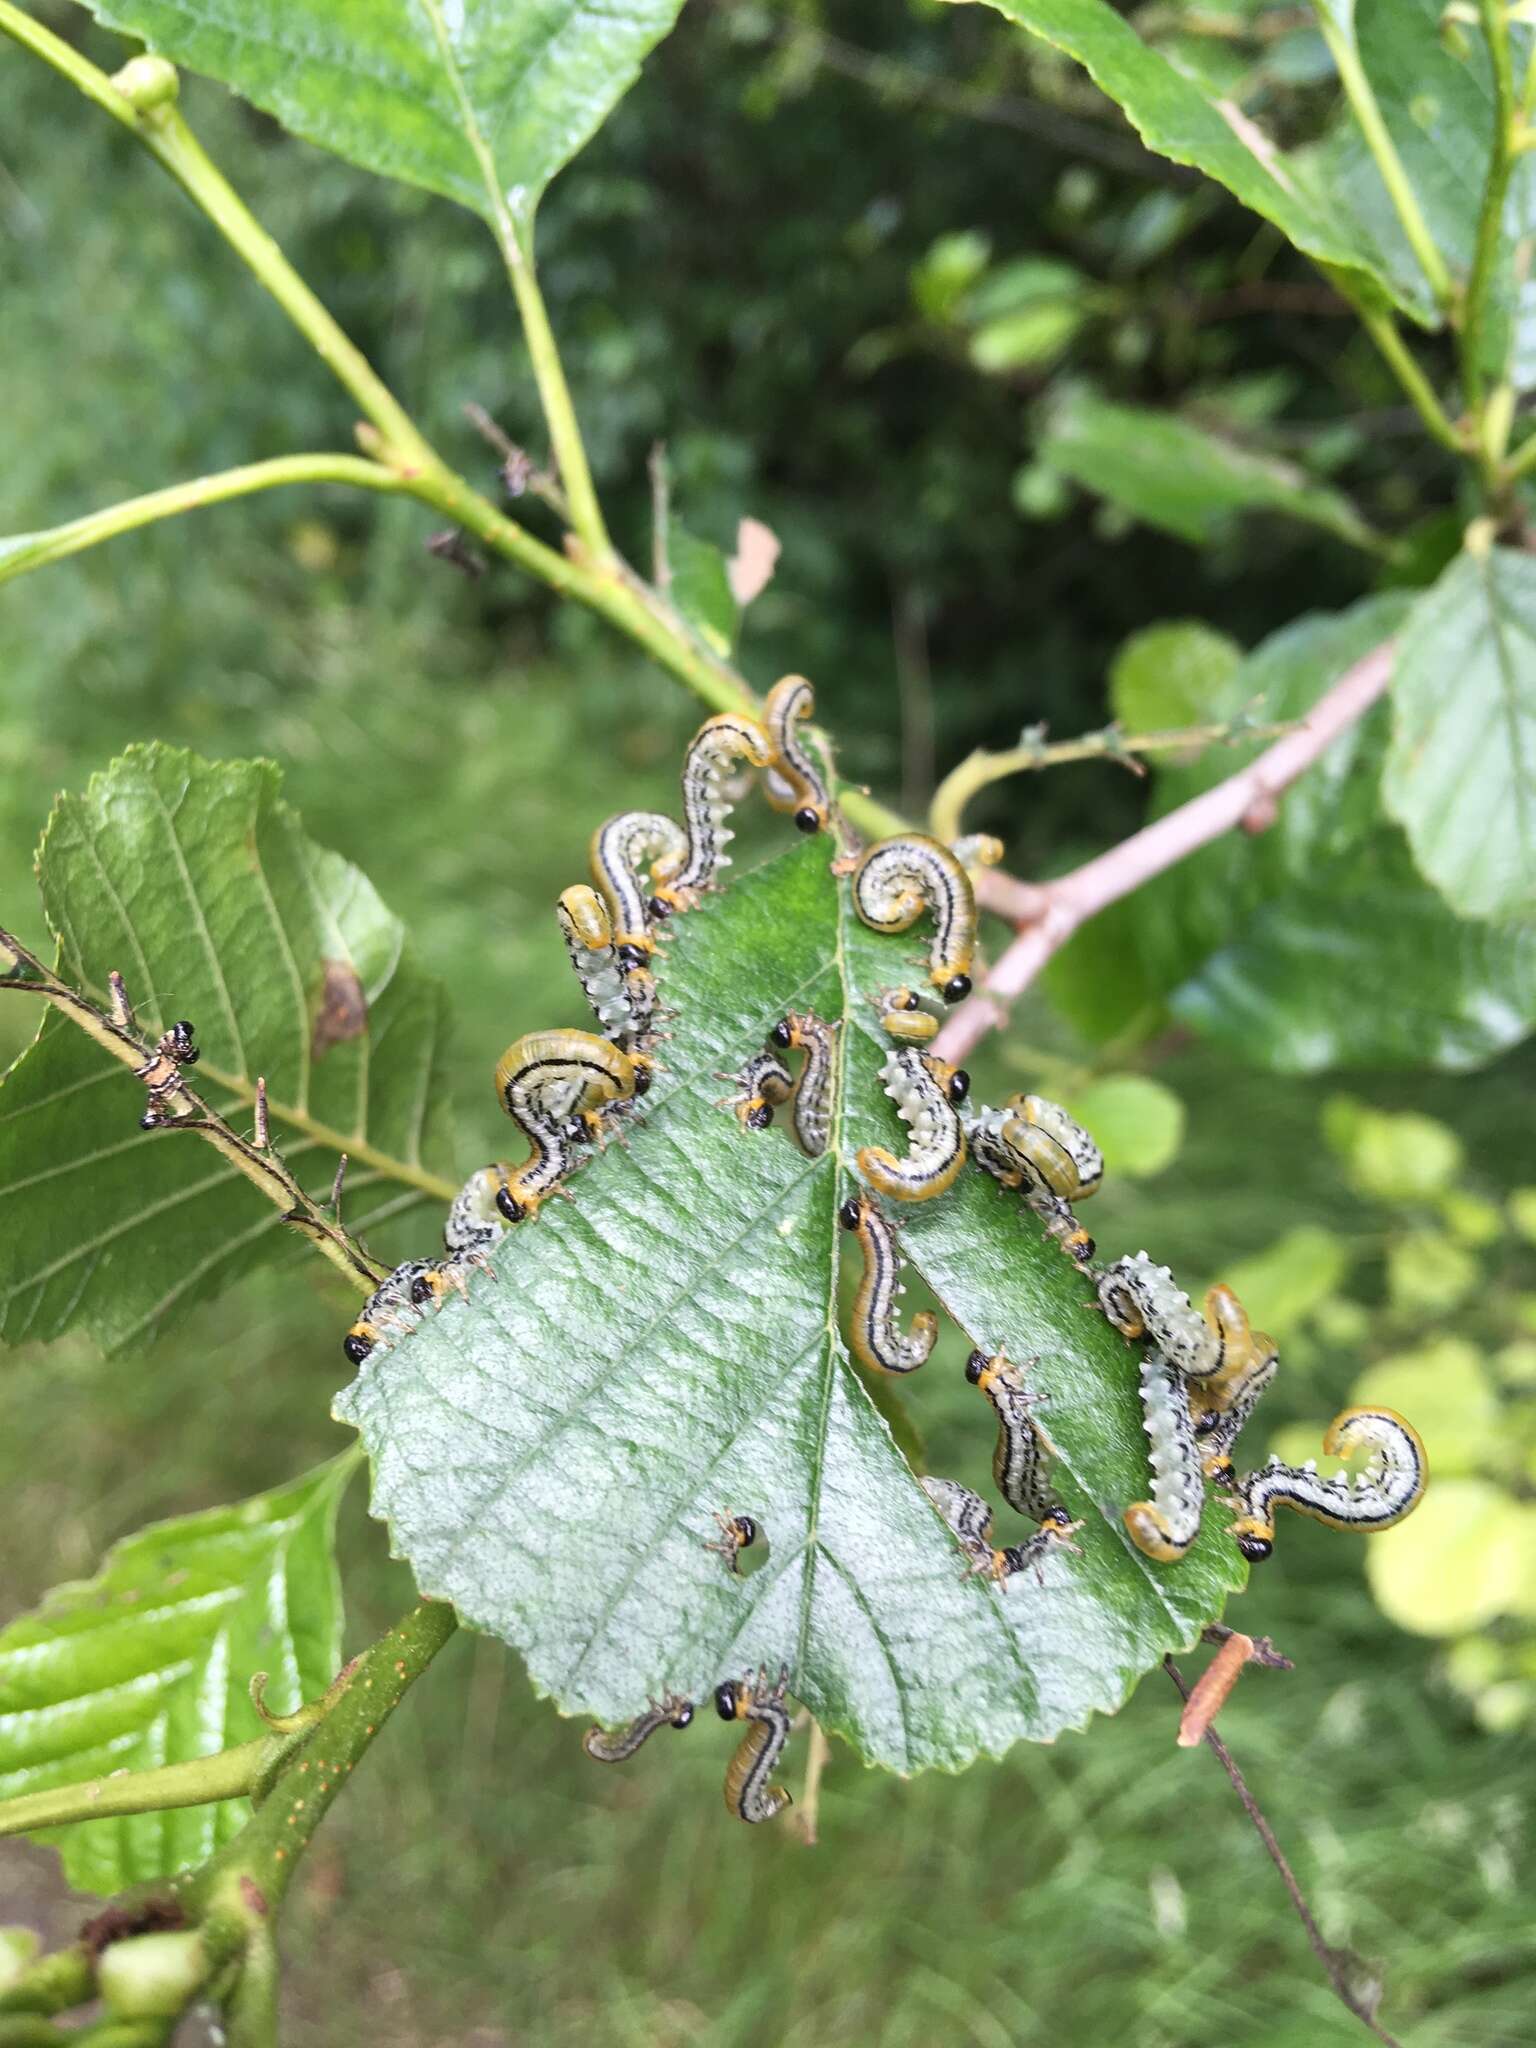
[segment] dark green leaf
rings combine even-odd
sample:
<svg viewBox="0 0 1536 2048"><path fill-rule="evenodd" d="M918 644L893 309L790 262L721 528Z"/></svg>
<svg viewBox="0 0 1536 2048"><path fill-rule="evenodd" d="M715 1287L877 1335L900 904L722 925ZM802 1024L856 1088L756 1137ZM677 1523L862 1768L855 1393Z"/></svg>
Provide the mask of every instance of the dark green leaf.
<svg viewBox="0 0 1536 2048"><path fill-rule="evenodd" d="M64 978L103 1001L109 970L122 971L142 1029L152 1037L181 1016L194 1022L203 1057L189 1078L239 1128L249 1129L257 1074L267 1078L275 1137L289 1165L314 1192L327 1192L339 1152L350 1154L348 1223L363 1230L445 1191L444 995L414 964L401 927L356 868L306 838L270 763L208 763L182 750L133 749L54 810L39 856L39 879ZM277 1212L205 1143L192 1134L138 1129L145 1096L130 1074L67 1020L53 1013L0 1087L0 1329L11 1341L53 1337L82 1322L106 1345L121 1347L280 1251ZM36 1000L19 991L3 993L12 1006Z"/></svg>
<svg viewBox="0 0 1536 2048"><path fill-rule="evenodd" d="M146 1769L207 1756L263 1733L247 1691L253 1672L269 1673L268 1709L287 1714L323 1690L340 1663L341 1598L331 1550L337 1506L357 1462L350 1452L275 1490L235 1504L152 1525L112 1547L95 1578L59 1588L0 1633L0 1799L47 1790L121 1770ZM106 1894L196 1865L239 1830L249 1809L243 1799L83 1823L41 1835L61 1846L67 1880L80 1889Z"/></svg>
<svg viewBox="0 0 1536 2048"><path fill-rule="evenodd" d="M1419 867L1463 917L1527 918L1536 906L1536 560L1524 553L1498 548L1484 554L1462 554L1414 607L1401 636L1393 684L1393 732L1382 786L1386 805L1405 829Z"/></svg>
<svg viewBox="0 0 1536 2048"><path fill-rule="evenodd" d="M371 1357L336 1411L359 1428L375 1465L374 1505L424 1589L524 1651L535 1683L566 1709L617 1722L668 1687L694 1698L746 1666L790 1664L795 1694L871 1759L901 1770L961 1763L1113 1709L1168 1645L1189 1639L1242 1574L1217 1510L1194 1555L1174 1568L1153 1565L1127 1544L1120 1511L1147 1491L1145 1442L1128 1354L1102 1321L1083 1312L1087 1283L978 1172L898 1218L914 1269L969 1336L1036 1366L1084 1554L1053 1557L1043 1586L1020 1580L1002 1591L973 1578L847 1361L837 1326L838 1206L850 1187L847 1161L860 1143L901 1144L902 1127L877 1082L884 1051L867 994L901 975L912 948L859 926L821 840L746 876L677 925L664 966L664 992L677 1011L661 1077L630 1140L583 1169L571 1203L553 1203L496 1249L496 1277ZM747 1134L719 1102L725 1083L791 1003L845 1021L844 1091L829 1154L808 1162L778 1129ZM708 1549L717 1510L753 1514L772 1547L765 1567L738 1581ZM900 1391L918 1419L935 1393L933 1363ZM991 1443L991 1411L976 1397L977 1446Z"/></svg>
<svg viewBox="0 0 1536 2048"><path fill-rule="evenodd" d="M525 217L551 179L586 143L637 76L645 55L672 28L682 0L473 0L375 0L375 4L340 8L331 0L245 0L236 13L204 0L86 0L98 18L192 70L221 80L298 135L366 168L443 194L494 220L503 198L517 217Z"/></svg>
<svg viewBox="0 0 1536 2048"><path fill-rule="evenodd" d="M1039 458L1086 488L1099 493L1140 520L1194 543L1208 543L1238 513L1261 511L1279 513L1320 526L1355 545L1374 549L1377 540L1344 496L1285 462L1244 448L1178 416L1109 402L1080 387L1056 395L1043 410L1039 430Z"/></svg>
<svg viewBox="0 0 1536 2048"><path fill-rule="evenodd" d="M1117 652L1109 675L1110 697L1115 717L1129 735L1223 721L1240 707L1233 703L1232 680L1244 660L1239 643L1198 621L1161 622L1130 637Z"/></svg>
<svg viewBox="0 0 1536 2048"><path fill-rule="evenodd" d="M691 533L674 518L669 522L667 544L672 577L670 594L675 604L715 654L724 658L732 652L740 619L740 608L732 591L726 559L720 549Z"/></svg>

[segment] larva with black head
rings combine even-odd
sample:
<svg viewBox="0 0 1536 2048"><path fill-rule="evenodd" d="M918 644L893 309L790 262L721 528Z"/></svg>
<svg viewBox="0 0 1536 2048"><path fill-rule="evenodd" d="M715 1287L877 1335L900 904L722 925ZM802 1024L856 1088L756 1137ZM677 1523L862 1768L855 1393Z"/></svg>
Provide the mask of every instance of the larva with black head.
<svg viewBox="0 0 1536 2048"><path fill-rule="evenodd" d="M1231 1357L1221 1373L1189 1384L1190 1407L1206 1477L1227 1484L1233 1483L1232 1454L1241 1431L1276 1375L1279 1359L1274 1341L1261 1332L1252 1332L1248 1349L1235 1359Z"/></svg>
<svg viewBox="0 0 1536 2048"><path fill-rule="evenodd" d="M735 836L726 823L733 807L727 788L732 763L743 759L756 767L767 767L772 755L767 733L758 721L742 713L723 712L706 721L695 734L685 754L682 775L682 796L686 841L682 853L666 853L651 865L653 892L648 907L652 916L692 908L730 862L724 848Z"/></svg>
<svg viewBox="0 0 1536 2048"><path fill-rule="evenodd" d="M991 1543L993 1514L987 1502L972 1490L950 1479L925 1477L920 1480L921 1487L971 1559L971 1575L985 1576L995 1582L1006 1582L1032 1569L1040 1585L1044 1583L1043 1561L1057 1548L1078 1550L1070 1539L1083 1523L1065 1518L1053 1519L1022 1544L998 1548Z"/></svg>
<svg viewBox="0 0 1536 2048"><path fill-rule="evenodd" d="M784 1700L789 1678L788 1667L781 1667L776 1684L770 1687L764 1669L759 1669L755 1683L750 1673L743 1680L722 1682L715 1690L716 1711L723 1720L749 1722L748 1730L727 1768L723 1789L726 1808L746 1824L769 1822L793 1802L787 1788L768 1784L788 1741L791 1722Z"/></svg>
<svg viewBox="0 0 1536 2048"><path fill-rule="evenodd" d="M844 1203L838 1214L842 1227L856 1235L864 1261L853 1308L850 1348L864 1365L880 1371L902 1375L917 1370L930 1356L937 1336L938 1318L929 1310L914 1315L908 1334L901 1334L898 1299L904 1290L899 1277L903 1268L894 1228L867 1196L861 1194Z"/></svg>
<svg viewBox="0 0 1536 2048"><path fill-rule="evenodd" d="M908 930L926 908L934 917L934 932L929 951L930 979L947 1003L957 1002L970 992L976 933L975 899L966 871L948 848L925 835L909 834L876 843L865 851L853 874L854 902L862 921L883 933Z"/></svg>
<svg viewBox="0 0 1536 2048"><path fill-rule="evenodd" d="M666 1724L680 1730L690 1726L695 1710L693 1702L667 1693L659 1703L653 1701L646 1712L624 1726L614 1730L591 1727L583 1737L583 1748L588 1756L599 1762L612 1764L626 1761L634 1755L657 1729Z"/></svg>
<svg viewBox="0 0 1536 2048"><path fill-rule="evenodd" d="M642 1092L649 1082L649 1071L608 1040L572 1029L527 1034L506 1049L496 1067L495 1082L498 1099L528 1140L531 1156L508 1174L496 1205L510 1223L534 1216L543 1200L562 1182L574 1163L570 1126L595 1134L601 1129L605 1110Z"/></svg>
<svg viewBox="0 0 1536 2048"><path fill-rule="evenodd" d="M601 1033L629 1051L644 1050L654 1038L652 1027L657 998L656 981L642 954L628 948L623 962L614 943L609 912L595 890L581 883L563 891L557 902L557 917L571 964Z"/></svg>
<svg viewBox="0 0 1536 2048"><path fill-rule="evenodd" d="M1029 1414L1032 1404L1043 1397L1031 1395L1025 1385L1023 1370L1000 1351L992 1355L975 1348L966 1362L965 1376L989 1401L997 1417L998 1429L992 1471L1005 1502L1017 1512L1040 1523L1064 1524L1070 1517L1052 1490L1049 1474L1054 1455Z"/></svg>
<svg viewBox="0 0 1536 2048"><path fill-rule="evenodd" d="M792 1121L797 1144L810 1157L820 1157L826 1150L832 1121L839 1025L826 1022L812 1013L791 1012L775 1025L771 1035L776 1048L800 1050L805 1058L793 1095Z"/></svg>
<svg viewBox="0 0 1536 2048"><path fill-rule="evenodd" d="M350 1362L360 1366L383 1335L406 1329L419 1320L419 1312L432 1306L436 1291L434 1284L442 1262L415 1258L398 1265L366 1300L343 1340L343 1351Z"/></svg>
<svg viewBox="0 0 1536 2048"><path fill-rule="evenodd" d="M736 1093L721 1100L717 1107L731 1107L744 1129L761 1131L772 1123L775 1109L789 1100L794 1091L794 1080L788 1068L776 1052L765 1050L750 1056L736 1077Z"/></svg>
<svg viewBox="0 0 1536 2048"><path fill-rule="evenodd" d="M612 944L621 970L645 966L655 950L652 904L640 876L650 860L685 860L688 844L686 832L671 818L656 812L631 811L611 817L595 831L590 846L590 862L595 884L607 906Z"/></svg>
<svg viewBox="0 0 1536 2048"><path fill-rule="evenodd" d="M1389 1529L1410 1515L1422 1499L1429 1476L1423 1441L1406 1419L1391 1409L1355 1407L1336 1415L1323 1440L1324 1455L1346 1458L1364 1450L1368 1455L1366 1467L1353 1479L1345 1472L1323 1481L1311 1460L1300 1468L1282 1464L1277 1458L1238 1481L1235 1495L1240 1514L1231 1531L1243 1556L1254 1563L1273 1554L1276 1508L1285 1507L1336 1528L1368 1533Z"/></svg>
<svg viewBox="0 0 1536 2048"><path fill-rule="evenodd" d="M976 1163L1005 1189L1019 1192L1026 1207L1043 1223L1046 1231L1078 1265L1085 1265L1094 1257L1095 1241L1080 1225L1068 1199L1054 1189L1046 1172L1054 1173L1065 1186L1076 1183L1076 1169L1068 1171L1058 1142L1026 1123L1012 1106L1001 1109L983 1105L963 1121L970 1152Z"/></svg>
<svg viewBox="0 0 1536 2048"><path fill-rule="evenodd" d="M705 1544L706 1549L722 1554L732 1575L740 1575L740 1553L756 1544L760 1532L756 1519L746 1514L729 1515L716 1510L715 1519L721 1533L721 1540Z"/></svg>
<svg viewBox="0 0 1536 2048"><path fill-rule="evenodd" d="M928 1200L948 1190L958 1176L966 1157L966 1140L958 1109L970 1090L968 1074L909 1046L893 1051L879 1070L884 1089L911 1130L906 1154L900 1159L884 1147L861 1147L856 1156L860 1172L877 1191L900 1201Z"/></svg>
<svg viewBox="0 0 1536 2048"><path fill-rule="evenodd" d="M1143 1249L1133 1257L1123 1257L1106 1270L1097 1283L1097 1301L1111 1324L1129 1339L1145 1337L1185 1376L1194 1381L1220 1374L1231 1362L1243 1359L1252 1346L1252 1332L1242 1305L1226 1286L1215 1286L1206 1293L1203 1314L1194 1310L1186 1292L1180 1288L1167 1267L1154 1264Z"/></svg>
<svg viewBox="0 0 1536 2048"><path fill-rule="evenodd" d="M764 726L773 755L764 773L763 786L766 799L775 810L793 814L796 828L808 834L827 828L831 813L831 802L821 770L800 737L798 727L813 716L815 699L812 685L803 677L793 675L782 678L769 690L764 701Z"/></svg>
<svg viewBox="0 0 1536 2048"><path fill-rule="evenodd" d="M1142 1553L1160 1562L1177 1562L1187 1554L1200 1530L1204 1503L1203 1471L1190 1409L1188 1388L1182 1373L1156 1350L1148 1350L1141 1363L1140 1387L1151 1472L1151 1499L1130 1504L1122 1516L1128 1533Z"/></svg>
<svg viewBox="0 0 1536 2048"><path fill-rule="evenodd" d="M882 1029L899 1043L921 1046L931 1043L941 1029L941 1019L925 1002L923 993L905 986L877 991L870 999L878 1014Z"/></svg>

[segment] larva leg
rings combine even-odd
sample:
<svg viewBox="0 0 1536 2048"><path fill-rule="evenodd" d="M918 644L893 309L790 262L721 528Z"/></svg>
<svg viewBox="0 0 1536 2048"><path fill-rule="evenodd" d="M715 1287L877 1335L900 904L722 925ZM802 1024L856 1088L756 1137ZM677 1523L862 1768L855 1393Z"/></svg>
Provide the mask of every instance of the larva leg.
<svg viewBox="0 0 1536 2048"><path fill-rule="evenodd" d="M966 1138L958 1111L969 1091L969 1075L908 1046L891 1053L880 1070L884 1089L911 1130L906 1155L900 1159L883 1147L863 1147L857 1154L858 1169L877 1191L902 1201L928 1200L948 1190L958 1176L966 1157Z"/></svg>
<svg viewBox="0 0 1536 2048"><path fill-rule="evenodd" d="M1148 1351L1141 1365L1141 1392L1152 1479L1151 1499L1134 1503L1124 1510L1124 1525L1138 1549L1159 1562L1177 1562L1185 1556L1199 1532L1204 1506L1203 1472L1190 1409L1187 1384L1178 1369L1156 1351Z"/></svg>
<svg viewBox="0 0 1536 2048"><path fill-rule="evenodd" d="M591 1727L583 1737L583 1747L589 1757L603 1763L621 1763L631 1758L660 1726L669 1725L680 1730L690 1726L695 1711L693 1703L668 1693L659 1703L653 1701L647 1711L624 1727L606 1731L598 1727Z"/></svg>
<svg viewBox="0 0 1536 2048"><path fill-rule="evenodd" d="M729 1516L716 1510L715 1519L721 1531L721 1541L706 1544L705 1549L724 1555L729 1571L734 1575L740 1575L740 1552L756 1543L759 1533L758 1525L752 1517L745 1515Z"/></svg>

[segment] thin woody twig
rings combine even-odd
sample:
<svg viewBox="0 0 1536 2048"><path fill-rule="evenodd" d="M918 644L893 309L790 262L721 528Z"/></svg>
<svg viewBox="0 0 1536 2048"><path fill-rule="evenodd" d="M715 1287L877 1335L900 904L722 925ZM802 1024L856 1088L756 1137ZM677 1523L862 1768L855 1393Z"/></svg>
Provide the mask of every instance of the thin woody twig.
<svg viewBox="0 0 1536 2048"><path fill-rule="evenodd" d="M1176 1737L1177 1746L1189 1748L1198 1745L1233 1689L1254 1648L1253 1639L1238 1631L1229 1631L1218 1652L1197 1681L1186 1702Z"/></svg>
<svg viewBox="0 0 1536 2048"><path fill-rule="evenodd" d="M1204 1740L1218 1758L1277 1871L1333 1991L1341 2003L1387 2048L1402 2048L1398 2040L1379 2024L1373 2013L1351 1986L1346 1970L1347 1952L1334 1949L1324 1938L1268 1820L1256 1802L1232 1756L1213 1727L1205 1729ZM1166 1672L1187 1704L1192 1693L1171 1656L1163 1659Z"/></svg>
<svg viewBox="0 0 1536 2048"><path fill-rule="evenodd" d="M1016 937L999 959L981 990L958 1008L932 1045L933 1056L960 1062L987 1032L1005 1022L1008 1008L1082 924L1169 867L1248 820L1258 822L1283 791L1379 700L1390 683L1395 648L1389 640L1355 663L1298 724L1243 769L1062 878L1030 888ZM984 907L997 907L1023 885L994 871L981 874L976 893Z"/></svg>

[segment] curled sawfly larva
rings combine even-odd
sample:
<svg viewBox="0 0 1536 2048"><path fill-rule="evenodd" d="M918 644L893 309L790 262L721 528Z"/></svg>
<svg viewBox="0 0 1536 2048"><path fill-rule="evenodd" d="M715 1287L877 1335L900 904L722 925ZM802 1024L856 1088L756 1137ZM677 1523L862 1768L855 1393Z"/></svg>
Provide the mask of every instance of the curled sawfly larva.
<svg viewBox="0 0 1536 2048"><path fill-rule="evenodd" d="M1297 1468L1275 1459L1238 1480L1234 1497L1240 1514L1231 1531L1243 1556L1259 1562L1273 1553L1276 1508L1285 1507L1336 1528L1368 1533L1390 1528L1410 1514L1422 1498L1429 1474L1422 1438L1402 1416L1387 1408L1353 1407L1336 1415L1323 1440L1323 1454L1344 1459L1365 1451L1367 1463L1355 1477L1343 1472L1324 1481L1311 1461Z"/></svg>
<svg viewBox="0 0 1536 2048"><path fill-rule="evenodd" d="M609 912L596 891L584 884L566 889L557 900L557 918L573 969L602 1034L628 1050L643 1050L653 1039L652 1025L657 1001L657 984L643 954L629 948L623 961L614 943Z"/></svg>
<svg viewBox="0 0 1536 2048"><path fill-rule="evenodd" d="M459 1260L486 1253L499 1239L508 1225L498 1206L498 1198L507 1182L509 1169L504 1162L493 1162L470 1175L453 1199L443 1230L444 1247L449 1260Z"/></svg>
<svg viewBox="0 0 1536 2048"><path fill-rule="evenodd" d="M1094 1258L1095 1241L1079 1224L1069 1198L1052 1185L1051 1173L1065 1186L1076 1184L1076 1171L1057 1140L1024 1120L1014 1107L997 1108L984 1105L963 1121L972 1159L1003 1188L1018 1192L1026 1207L1042 1222L1047 1232L1080 1267ZM1091 1147L1093 1142L1079 1126L1072 1126ZM1087 1190L1090 1194L1098 1184L1095 1180Z"/></svg>
<svg viewBox="0 0 1536 2048"><path fill-rule="evenodd" d="M1059 1105L1037 1094L1021 1094L1011 1097L1008 1107L1018 1128L1004 1128L1004 1136L1046 1190L1071 1203L1090 1198L1101 1187L1105 1163L1100 1148L1087 1130Z"/></svg>
<svg viewBox="0 0 1536 2048"><path fill-rule="evenodd" d="M682 795L686 842L682 853L666 853L652 863L651 915L692 908L730 862L724 849L734 836L726 822L733 807L727 787L732 763L743 759L757 767L767 767L773 754L767 734L758 721L742 713L723 712L705 721L692 739L684 757Z"/></svg>
<svg viewBox="0 0 1536 2048"><path fill-rule="evenodd" d="M790 1715L784 1703L789 1677L788 1667L781 1666L776 1684L769 1686L765 1669L760 1667L755 1682L750 1673L742 1680L721 1682L714 1695L717 1712L724 1721L748 1721L748 1731L728 1766L723 1784L726 1808L746 1823L758 1824L771 1820L792 1802L787 1788L767 1784L784 1750L790 1731Z"/></svg>
<svg viewBox="0 0 1536 2048"><path fill-rule="evenodd" d="M991 1544L993 1512L983 1497L954 1480L926 1476L918 1482L971 1561L970 1575L982 1576L1003 1583L1031 1570L1040 1584L1044 1585L1044 1559L1058 1548L1077 1550L1070 1537L1084 1525L1066 1518L1053 1519L1022 1544L1000 1548Z"/></svg>
<svg viewBox="0 0 1536 2048"><path fill-rule="evenodd" d="M603 1130L603 1113L618 1102L632 1099L649 1084L649 1069L603 1038L574 1029L529 1033L506 1049L496 1067L495 1082L498 1099L530 1143L530 1157L510 1172L495 1201L505 1220L515 1223L535 1215L543 1200L562 1182L575 1163L572 1128L597 1136Z"/></svg>
<svg viewBox="0 0 1536 2048"><path fill-rule="evenodd" d="M826 1022L811 1012L790 1012L774 1026L771 1035L774 1045L782 1050L800 1050L804 1056L802 1070L793 1092L792 1122L797 1144L810 1157L819 1157L825 1152L830 1134L836 1073L836 1051L840 1025Z"/></svg>
<svg viewBox="0 0 1536 2048"><path fill-rule="evenodd" d="M734 1575L740 1575L740 1556L742 1551L751 1547L757 1542L760 1533L758 1524L753 1517L743 1514L731 1515L716 1510L715 1519L721 1533L720 1541L706 1543L705 1548L724 1555L729 1571Z"/></svg>
<svg viewBox="0 0 1536 2048"><path fill-rule="evenodd" d="M883 1147L864 1147L856 1154L859 1170L877 1191L900 1201L927 1200L948 1190L958 1176L966 1157L966 1141L958 1110L969 1091L969 1075L914 1048L904 1047L892 1052L880 1069L883 1088L910 1129L907 1151L900 1159Z"/></svg>
<svg viewBox="0 0 1536 2048"><path fill-rule="evenodd" d="M947 1003L957 1002L970 992L976 932L975 898L964 868L947 847L924 835L909 834L876 843L864 853L853 874L854 902L863 922L882 932L906 931L926 909L932 913L935 927L929 953L930 979Z"/></svg>
<svg viewBox="0 0 1536 2048"><path fill-rule="evenodd" d="M1219 1374L1189 1383L1190 1407L1206 1477L1229 1485L1233 1482L1232 1454L1241 1431L1275 1377L1279 1361L1276 1345L1262 1332L1251 1332L1248 1346L1239 1357L1230 1358Z"/></svg>
<svg viewBox="0 0 1536 2048"><path fill-rule="evenodd" d="M779 680L765 695L763 723L773 755L762 777L765 797L774 809L792 814L796 828L808 834L827 828L831 813L830 797L821 770L801 739L798 727L814 715L814 690L807 679L792 674Z"/></svg>
<svg viewBox="0 0 1536 2048"><path fill-rule="evenodd" d="M343 1350L350 1363L360 1366L383 1335L414 1327L420 1312L433 1304L437 1290L436 1283L442 1261L412 1259L397 1266L364 1302L362 1309L343 1340Z"/></svg>
<svg viewBox="0 0 1536 2048"><path fill-rule="evenodd" d="M840 1225L856 1235L863 1255L863 1266L853 1308L850 1348L865 1366L889 1373L904 1374L917 1370L930 1356L937 1336L938 1318L929 1310L914 1315L908 1334L901 1334L898 1301L904 1290L899 1277L903 1268L894 1228L868 1196L860 1194L844 1203L839 1212Z"/></svg>
<svg viewBox="0 0 1536 2048"><path fill-rule="evenodd" d="M1114 1327L1127 1339L1147 1338L1177 1370L1192 1380L1207 1379L1246 1357L1254 1341L1246 1313L1230 1288L1215 1286L1206 1293L1203 1314L1196 1312L1167 1267L1154 1264L1143 1249L1133 1257L1123 1257L1103 1272L1097 1284L1098 1304Z"/></svg>
<svg viewBox="0 0 1536 2048"><path fill-rule="evenodd" d="M1055 1495L1050 1484L1050 1469L1054 1455L1044 1435L1030 1414L1031 1407L1046 1398L1026 1390L1023 1367L1012 1362L1002 1350L990 1354L975 1348L966 1362L965 1377L991 1402L999 1427L992 1470L1005 1502L1017 1512L1039 1522L1064 1523L1069 1517Z"/></svg>
<svg viewBox="0 0 1536 2048"><path fill-rule="evenodd" d="M736 1093L721 1099L716 1106L731 1108L745 1130L763 1130L772 1123L775 1109L789 1100L794 1091L794 1077L776 1052L766 1050L750 1056L737 1075L730 1077L736 1084Z"/></svg>
<svg viewBox="0 0 1536 2048"><path fill-rule="evenodd" d="M619 1729L607 1730L593 1726L583 1736L583 1748L589 1757L602 1763L617 1763L626 1761L634 1755L657 1729L666 1724L680 1730L690 1726L695 1710L693 1702L667 1693L660 1702L652 1702L647 1711Z"/></svg>
<svg viewBox="0 0 1536 2048"><path fill-rule="evenodd" d="M1151 1499L1130 1504L1124 1511L1124 1524L1133 1542L1146 1555L1162 1563L1182 1560L1197 1537L1203 1516L1204 1494L1202 1465L1190 1409L1188 1388L1182 1373L1156 1350L1149 1350L1141 1361L1140 1388L1151 1473Z"/></svg>
<svg viewBox="0 0 1536 2048"><path fill-rule="evenodd" d="M654 951L653 912L640 876L648 861L686 858L687 834L674 820L658 812L634 811L612 816L594 833L590 846L590 864L596 886L607 906L612 944L620 967L644 966Z"/></svg>
<svg viewBox="0 0 1536 2048"><path fill-rule="evenodd" d="M881 1026L888 1036L901 1043L921 1046L930 1043L941 1027L941 1018L927 1003L924 993L905 986L879 990L869 999L879 1016Z"/></svg>

